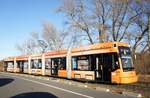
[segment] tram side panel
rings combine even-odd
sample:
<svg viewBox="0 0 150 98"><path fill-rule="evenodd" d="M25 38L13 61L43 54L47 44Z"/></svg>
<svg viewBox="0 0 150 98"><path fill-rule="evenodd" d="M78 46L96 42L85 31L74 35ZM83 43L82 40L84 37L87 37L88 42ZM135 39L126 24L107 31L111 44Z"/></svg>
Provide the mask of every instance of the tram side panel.
<svg viewBox="0 0 150 98"><path fill-rule="evenodd" d="M51 76L51 58L45 58L45 75Z"/></svg>
<svg viewBox="0 0 150 98"><path fill-rule="evenodd" d="M31 74L38 75L42 75L42 60L40 59L31 59Z"/></svg>
<svg viewBox="0 0 150 98"><path fill-rule="evenodd" d="M9 72L14 72L14 64L13 63L15 62L11 61L5 61L7 67L6 71Z"/></svg>
<svg viewBox="0 0 150 98"><path fill-rule="evenodd" d="M94 67L93 68L94 64L93 66L91 60L91 55L82 55L78 56L73 56L71 60L72 60L72 71L71 75L72 79L83 80L90 80L94 81L95 80L95 76Z"/></svg>

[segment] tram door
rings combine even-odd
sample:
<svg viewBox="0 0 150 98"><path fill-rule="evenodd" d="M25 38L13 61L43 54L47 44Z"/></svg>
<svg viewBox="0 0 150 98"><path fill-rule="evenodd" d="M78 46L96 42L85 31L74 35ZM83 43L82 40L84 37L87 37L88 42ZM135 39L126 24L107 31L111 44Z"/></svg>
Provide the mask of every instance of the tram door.
<svg viewBox="0 0 150 98"><path fill-rule="evenodd" d="M57 60L53 59L52 58L51 70L51 74L55 76L59 75L58 74L58 67Z"/></svg>
<svg viewBox="0 0 150 98"><path fill-rule="evenodd" d="M18 67L20 72L23 72L23 61L18 61L17 63L17 67Z"/></svg>
<svg viewBox="0 0 150 98"><path fill-rule="evenodd" d="M102 80L103 82L103 66L102 55L100 55L96 57L96 71L95 69L96 73L96 79L98 80Z"/></svg>
<svg viewBox="0 0 150 98"><path fill-rule="evenodd" d="M22 60L20 63L20 72L23 72L24 70L24 64Z"/></svg>
<svg viewBox="0 0 150 98"><path fill-rule="evenodd" d="M111 58L112 58L111 54L99 54L98 56L97 54L96 61L96 78L97 80L107 82L111 82L111 61L112 63Z"/></svg>

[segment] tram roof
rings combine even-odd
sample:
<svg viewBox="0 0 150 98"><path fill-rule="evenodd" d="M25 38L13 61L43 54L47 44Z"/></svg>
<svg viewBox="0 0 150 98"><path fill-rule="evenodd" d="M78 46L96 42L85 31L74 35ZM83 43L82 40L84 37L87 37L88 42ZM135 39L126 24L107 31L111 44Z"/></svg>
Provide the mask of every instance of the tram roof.
<svg viewBox="0 0 150 98"><path fill-rule="evenodd" d="M14 61L15 57L16 56L10 56L12 57L8 57L3 60L5 61Z"/></svg>
<svg viewBox="0 0 150 98"><path fill-rule="evenodd" d="M42 54L35 54L30 56L32 60L33 59L42 59Z"/></svg>
<svg viewBox="0 0 150 98"><path fill-rule="evenodd" d="M90 50L103 49L113 48L117 46L128 46L126 47L130 46L126 43L120 42L106 42L102 43L98 43L91 45L84 46L76 48L73 48L72 51L73 52L85 51Z"/></svg>
<svg viewBox="0 0 150 98"><path fill-rule="evenodd" d="M19 55L21 56L16 56L16 60L28 60L28 57L30 56L26 55Z"/></svg>
<svg viewBox="0 0 150 98"><path fill-rule="evenodd" d="M119 46L124 46L128 47L130 46L126 43L122 42L105 42L103 43L98 43L90 45L82 46L77 48L73 48L71 49L71 53L75 54L74 53L76 54L74 55L78 55L78 53L79 52L80 52L79 54L84 55L82 52L85 52L85 54L89 54L95 53L100 52L98 53L102 52L99 50L103 50L103 53L105 49L105 53L107 51L113 52L114 51L113 48ZM48 51L44 53L42 53L46 56L44 57L62 57L67 55L67 51L69 50L65 49L62 49L60 50ZM4 61L13 61L16 57L16 60L27 60L29 56L29 55L21 55L19 56L15 56L9 57L4 59ZM30 54L31 59L40 59L42 58L42 54L37 54L35 55L31 55ZM111 48L111 51L110 50Z"/></svg>
<svg viewBox="0 0 150 98"><path fill-rule="evenodd" d="M47 56L53 56L51 57L56 56L66 56L67 52L67 49L62 49L64 50L58 50L45 52L44 54L47 58Z"/></svg>

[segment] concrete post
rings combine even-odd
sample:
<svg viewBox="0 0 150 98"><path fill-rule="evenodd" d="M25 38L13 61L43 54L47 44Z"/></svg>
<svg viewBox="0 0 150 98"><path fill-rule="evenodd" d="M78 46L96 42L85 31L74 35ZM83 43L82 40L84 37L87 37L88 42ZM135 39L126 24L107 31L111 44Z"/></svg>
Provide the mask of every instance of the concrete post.
<svg viewBox="0 0 150 98"><path fill-rule="evenodd" d="M67 78L70 79L71 79L71 68L72 70L71 65L71 46L68 50L67 55L67 61L66 65L67 71Z"/></svg>
<svg viewBox="0 0 150 98"><path fill-rule="evenodd" d="M31 74L31 56L29 56L28 59L28 73Z"/></svg>
<svg viewBox="0 0 150 98"><path fill-rule="evenodd" d="M14 59L14 72L18 71L17 70L17 68L16 57Z"/></svg>
<svg viewBox="0 0 150 98"><path fill-rule="evenodd" d="M148 20L148 29L149 27L148 32L148 45L150 49L150 15L149 13Z"/></svg>
<svg viewBox="0 0 150 98"><path fill-rule="evenodd" d="M42 54L42 75L45 75L45 56L46 55Z"/></svg>

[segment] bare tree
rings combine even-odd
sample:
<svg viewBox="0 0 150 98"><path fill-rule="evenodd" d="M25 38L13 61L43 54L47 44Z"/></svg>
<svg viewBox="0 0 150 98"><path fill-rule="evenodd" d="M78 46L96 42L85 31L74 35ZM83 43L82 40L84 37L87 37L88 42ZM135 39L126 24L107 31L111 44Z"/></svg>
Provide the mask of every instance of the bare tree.
<svg viewBox="0 0 150 98"><path fill-rule="evenodd" d="M16 48L24 54L33 54L40 53L44 52L48 50L58 50L64 48L66 44L65 41L65 40L68 35L68 33L63 31L62 32L58 32L58 31L54 26L53 24L49 22L45 22L43 25L43 31L41 33L33 32L30 33L30 37L23 42L24 43L18 44L17 43Z"/></svg>
<svg viewBox="0 0 150 98"><path fill-rule="evenodd" d="M35 52L35 48L36 46L34 42L32 41L34 40L28 39L27 40L20 44L17 44L16 47L17 51L18 50L23 54L33 54L38 52Z"/></svg>
<svg viewBox="0 0 150 98"><path fill-rule="evenodd" d="M42 52L42 48L39 44L38 42L39 36L39 34L35 32L31 32L30 35L30 37L26 39L23 43L19 43L16 45L16 49L18 50L23 54L32 54L41 53Z"/></svg>
<svg viewBox="0 0 150 98"><path fill-rule="evenodd" d="M64 13L67 18L67 24L71 25L69 27L69 28L73 28L77 30L81 33L81 32L85 32L79 36L85 36L85 33L88 38L86 39L89 40L89 41L92 45L94 42L91 35L92 34L91 29L91 25L89 17L88 18L88 13L86 13L86 8L85 1L83 0L63 0L63 2L61 6L59 7L57 11L60 12Z"/></svg>
<svg viewBox="0 0 150 98"><path fill-rule="evenodd" d="M127 31L129 26L130 26L132 17L131 18L128 14L129 8L129 2L130 4L129 0L111 0L112 4L112 8L111 19L112 23L111 24L111 31L113 39L113 41L121 41L124 37L124 36Z"/></svg>
<svg viewBox="0 0 150 98"><path fill-rule="evenodd" d="M93 40L93 36L97 36L94 32L98 32L98 38L99 42L110 41L121 41L123 40L126 33L127 33L128 29L131 24L132 20L132 16L130 16L128 15L129 7L129 0L75 0L63 0L63 1L62 5L58 8L58 11L64 13L67 18L67 22L70 26L71 27L80 30L79 32L83 32L88 38L89 42L92 44L97 41ZM113 36L110 36L111 35Z"/></svg>
<svg viewBox="0 0 150 98"><path fill-rule="evenodd" d="M134 55L136 51L144 53L148 48L148 28L149 30L148 24L148 20L150 12L150 0L146 0L140 1L133 0L130 5L130 14L132 14L133 18L132 24L133 24L131 28L134 28L132 29L131 30L132 33L129 35L133 38L129 40L128 40L132 45L132 51ZM129 38L128 36L127 38Z"/></svg>
<svg viewBox="0 0 150 98"><path fill-rule="evenodd" d="M92 3L91 3L93 7L94 8L90 10L92 11L91 14L92 12L91 16L91 20L94 22L92 22L94 25L94 30L95 28L97 32L98 30L98 36L99 42L102 42L110 40L106 37L108 37L108 33L107 31L109 27L107 21L108 23L110 12L111 10L109 6L110 6L110 1L108 0L91 0Z"/></svg>
<svg viewBox="0 0 150 98"><path fill-rule="evenodd" d="M132 1L128 0L63 0L62 4L58 9L58 11L64 13L64 14L67 18L67 25L68 23L71 28L73 28L81 34L79 38L83 36L87 36L90 43L98 42L92 39L96 36L98 35L94 32L98 32L98 33L99 42L110 41L129 41L129 42L133 48L133 52L134 51L136 50L138 46L143 45L144 48L146 44L143 42L146 42L147 36L146 38L146 33L148 30L148 22L147 17L149 10L149 0L145 0L141 1L133 0Z"/></svg>
<svg viewBox="0 0 150 98"><path fill-rule="evenodd" d="M63 48L65 39L67 37L68 33L66 32L58 32L58 31L54 26L53 24L46 22L48 23L44 23L43 26L43 28L42 37L45 42L46 44L47 42L48 48L48 49L53 50L58 50Z"/></svg>

